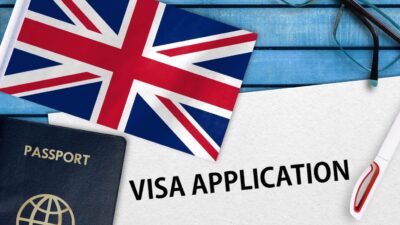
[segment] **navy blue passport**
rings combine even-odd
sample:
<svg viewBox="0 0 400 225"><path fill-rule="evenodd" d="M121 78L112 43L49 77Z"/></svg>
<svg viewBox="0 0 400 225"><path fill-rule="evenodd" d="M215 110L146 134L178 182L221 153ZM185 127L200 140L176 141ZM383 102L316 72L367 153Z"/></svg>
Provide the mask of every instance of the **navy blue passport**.
<svg viewBox="0 0 400 225"><path fill-rule="evenodd" d="M30 122L3 118L0 122L0 225L112 225L126 146L126 141L121 137Z"/></svg>

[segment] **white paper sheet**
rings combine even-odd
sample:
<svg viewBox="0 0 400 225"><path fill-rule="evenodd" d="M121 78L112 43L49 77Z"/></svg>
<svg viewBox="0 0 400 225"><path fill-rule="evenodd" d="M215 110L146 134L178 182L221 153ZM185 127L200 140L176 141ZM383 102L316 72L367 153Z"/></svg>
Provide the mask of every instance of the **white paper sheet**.
<svg viewBox="0 0 400 225"><path fill-rule="evenodd" d="M371 163L379 149L396 115L400 110L400 78L381 79L378 89L371 89L365 81L252 93L241 94L234 116L217 163L209 162L177 152L166 149L162 146L134 137L128 137L128 147L115 220L115 225L159 225L163 224L186 225L208 224L219 225L299 224L338 225L352 224L375 225L380 224L391 225L398 224L400 217L400 154L396 155L374 197L362 222L357 222L349 215L349 200L355 182L364 169ZM304 163L329 162L336 160L342 162L347 158L350 169L350 180L344 180L288 186L284 185L276 188L240 191L239 184L232 186L231 192L225 192L223 186L216 187L216 194L191 196L191 190L195 174L202 174L205 178L208 173L242 169L250 171L254 168L259 168ZM146 197L140 201L136 200L128 180L134 180L137 184L141 179L165 177L169 186L173 176L179 176L187 196L150 200ZM51 114L49 118L50 123L84 129L101 131L115 134L116 132L64 114Z"/></svg>

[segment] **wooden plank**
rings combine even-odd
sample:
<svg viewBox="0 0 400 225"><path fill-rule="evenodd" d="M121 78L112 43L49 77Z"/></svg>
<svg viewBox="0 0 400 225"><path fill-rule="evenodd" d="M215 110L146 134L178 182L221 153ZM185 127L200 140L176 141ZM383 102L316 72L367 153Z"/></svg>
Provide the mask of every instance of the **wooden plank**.
<svg viewBox="0 0 400 225"><path fill-rule="evenodd" d="M284 3L278 0L160 0L160 1L168 4L187 5L279 5L284 4ZM375 4L385 5L394 4L399 4L398 0L371 0L369 1ZM319 4L323 5L338 4L338 0L315 0L313 4ZM0 0L0 5L9 4L14 4L16 0ZM301 2L303 1L298 0L294 0L297 2Z"/></svg>
<svg viewBox="0 0 400 225"><path fill-rule="evenodd" d="M257 45L259 47L336 47L333 38L332 31L337 9L333 8L244 8L188 8L189 11L202 15L239 27L253 31L259 34ZM360 26L360 22L351 18L347 13L343 20L342 30L352 32L340 32L340 38L346 46L357 47L366 47L372 45L370 35L363 26ZM0 36L3 36L6 25L11 12L11 8L0 8ZM400 8L385 8L384 11L398 21L400 21ZM394 41L388 38L381 38L381 47L388 47L399 46Z"/></svg>
<svg viewBox="0 0 400 225"><path fill-rule="evenodd" d="M357 66L346 57L345 57L341 51L325 50L309 50L304 51L290 50L271 50L267 51L255 51L251 60L244 82L245 85L262 85L283 86L287 85L291 86L339 82L366 79L369 78L369 72L362 69ZM368 66L371 59L371 55L370 51L350 51L350 53L357 57ZM399 51L389 51L381 51L381 63L387 63L389 59L393 59L399 55ZM387 71L381 73L381 77L385 77L395 75L400 75L400 63L399 61Z"/></svg>
<svg viewBox="0 0 400 225"><path fill-rule="evenodd" d="M15 4L15 0L0 0L0 7L2 5L6 5Z"/></svg>
<svg viewBox="0 0 400 225"><path fill-rule="evenodd" d="M19 98L13 97L9 95L2 93L0 93L0 115L31 115L35 115L39 114L44 115L53 112L55 112L55 110L45 107L39 105Z"/></svg>
<svg viewBox="0 0 400 225"><path fill-rule="evenodd" d="M240 93L246 93L260 91L267 91L276 90L277 88L260 87L259 87L243 87L240 89ZM281 89L280 87L279 89Z"/></svg>
<svg viewBox="0 0 400 225"><path fill-rule="evenodd" d="M12 117L11 115L11 119L12 118L28 121L40 123L48 123L48 118L47 116L43 116L33 117L26 116Z"/></svg>
<svg viewBox="0 0 400 225"><path fill-rule="evenodd" d="M168 4L183 5L285 5L285 3L279 0L162 0L160 1ZM374 4L385 5L399 4L400 3L396 0L370 0L370 2ZM315 0L312 5L326 5L339 4L339 1L335 0ZM298 0L294 0L290 2L297 3L302 3L305 1Z"/></svg>
<svg viewBox="0 0 400 225"><path fill-rule="evenodd" d="M302 47L306 46L313 47L329 47L336 46L334 41L332 32L334 23L338 9L334 8L248 8L244 9L240 8L190 8L186 10L229 24L259 33L257 44L258 47ZM353 46L363 47L372 45L370 35L361 23L347 12L342 19L340 31L352 31L350 32L340 32L340 38L346 46ZM382 10L397 21L400 21L400 8L386 8ZM387 38L381 38L381 46L399 46L395 42Z"/></svg>
<svg viewBox="0 0 400 225"><path fill-rule="evenodd" d="M0 43L4 34L4 33L8 24L8 22L12 12L12 10L8 8L0 8Z"/></svg>

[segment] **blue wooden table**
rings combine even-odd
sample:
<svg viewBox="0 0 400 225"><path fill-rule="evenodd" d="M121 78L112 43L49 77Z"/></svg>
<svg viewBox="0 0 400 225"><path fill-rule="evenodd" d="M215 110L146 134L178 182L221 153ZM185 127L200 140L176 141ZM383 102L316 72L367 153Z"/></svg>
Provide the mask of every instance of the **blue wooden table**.
<svg viewBox="0 0 400 225"><path fill-rule="evenodd" d="M339 6L339 2L335 0L316 0L314 4L305 8L293 8L284 4L278 0L162 0L162 1L190 11L202 15L236 26L259 33L258 42L244 81L242 91L252 91L262 89L272 89L286 87L293 87L365 79L369 78L369 72L361 69L344 56L335 43L332 35L333 25ZM341 38L345 43L348 50L367 65L371 59L371 40L365 29L361 29L360 24L352 22L351 16L345 15L343 19ZM43 116L52 110L4 95L0 95L0 114L36 115ZM400 0L371 0L390 16L400 23ZM400 51L397 44L384 36L381 41L381 61L386 61L399 55ZM14 5L15 0L0 0L0 37L2 37ZM397 62L389 71L385 72L385 76L400 75L400 62Z"/></svg>

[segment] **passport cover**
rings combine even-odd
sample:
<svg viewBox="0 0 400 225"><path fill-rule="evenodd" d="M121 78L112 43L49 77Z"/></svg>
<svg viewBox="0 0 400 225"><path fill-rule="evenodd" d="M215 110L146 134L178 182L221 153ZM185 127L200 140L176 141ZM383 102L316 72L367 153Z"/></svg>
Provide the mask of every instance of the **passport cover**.
<svg viewBox="0 0 400 225"><path fill-rule="evenodd" d="M126 145L125 139L121 137L30 122L1 118L0 123L0 225L112 225L119 186Z"/></svg>
<svg viewBox="0 0 400 225"><path fill-rule="evenodd" d="M115 129L119 130L174 149L212 161L217 159L256 40L257 34L225 24L152 0L89 0L85 1L69 0L31 0L13 13L12 21L16 21L13 25L9 25L5 36L3 56L0 50L0 75L4 75L0 84L0 91Z"/></svg>

